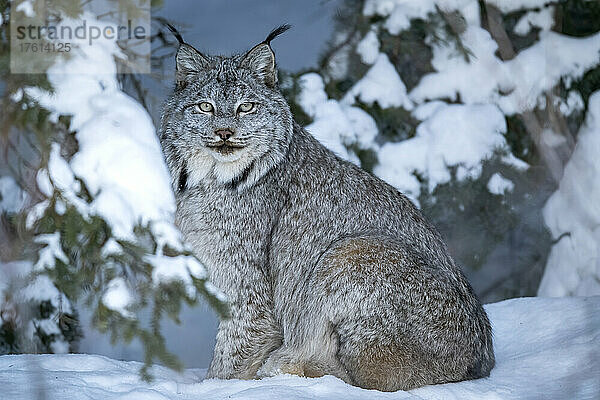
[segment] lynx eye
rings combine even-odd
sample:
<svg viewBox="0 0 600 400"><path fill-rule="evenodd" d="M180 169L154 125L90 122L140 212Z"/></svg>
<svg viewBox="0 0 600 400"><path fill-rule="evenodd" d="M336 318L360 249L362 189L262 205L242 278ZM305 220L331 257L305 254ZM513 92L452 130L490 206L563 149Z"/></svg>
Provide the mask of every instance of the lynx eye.
<svg viewBox="0 0 600 400"><path fill-rule="evenodd" d="M237 113L247 113L251 112L254 108L254 103L248 102L244 103L241 103L238 107Z"/></svg>
<svg viewBox="0 0 600 400"><path fill-rule="evenodd" d="M212 113L214 110L214 108L212 104L208 102L202 102L198 104L197 103L194 107L194 111L196 112L205 113Z"/></svg>

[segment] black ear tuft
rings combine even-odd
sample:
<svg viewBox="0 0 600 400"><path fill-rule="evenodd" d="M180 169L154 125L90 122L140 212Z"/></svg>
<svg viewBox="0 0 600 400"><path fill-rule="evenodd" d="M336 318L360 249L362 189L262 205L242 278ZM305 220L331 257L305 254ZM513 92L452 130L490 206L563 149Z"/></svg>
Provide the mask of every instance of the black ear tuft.
<svg viewBox="0 0 600 400"><path fill-rule="evenodd" d="M168 28L175 37L179 43L180 45L185 43L182 36L176 28L171 24L165 21L163 22L167 28Z"/></svg>
<svg viewBox="0 0 600 400"><path fill-rule="evenodd" d="M168 28L175 37L180 45L185 43L184 39L180 33L168 20L163 17L158 16L154 18L163 25Z"/></svg>
<svg viewBox="0 0 600 400"><path fill-rule="evenodd" d="M264 43L270 46L270 42L278 36L282 34L288 30L291 29L291 25L288 24L284 24L272 30L267 37L263 42Z"/></svg>
<svg viewBox="0 0 600 400"><path fill-rule="evenodd" d="M168 28L178 41L179 47L176 53L176 82L178 87L184 87L188 76L208 67L209 63L208 59L201 53L192 46L186 43L178 30L163 17L157 17L158 21Z"/></svg>

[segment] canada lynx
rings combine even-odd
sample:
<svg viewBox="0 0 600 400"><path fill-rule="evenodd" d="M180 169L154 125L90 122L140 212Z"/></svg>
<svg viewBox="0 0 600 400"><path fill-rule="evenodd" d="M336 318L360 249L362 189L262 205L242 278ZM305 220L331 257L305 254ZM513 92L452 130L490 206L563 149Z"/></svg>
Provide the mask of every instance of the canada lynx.
<svg viewBox="0 0 600 400"><path fill-rule="evenodd" d="M313 377L332 374L353 385L388 391L488 376L494 364L491 328L486 313L437 232L405 196L381 180L336 156L294 122L288 104L278 89L274 55L269 42L288 27L275 29L266 40L246 53L229 57L204 55L182 41L176 57L176 88L163 109L160 137L177 197L177 222L194 251L209 270L210 279L230 298L232 318L221 321L208 377L250 379L282 373Z"/></svg>

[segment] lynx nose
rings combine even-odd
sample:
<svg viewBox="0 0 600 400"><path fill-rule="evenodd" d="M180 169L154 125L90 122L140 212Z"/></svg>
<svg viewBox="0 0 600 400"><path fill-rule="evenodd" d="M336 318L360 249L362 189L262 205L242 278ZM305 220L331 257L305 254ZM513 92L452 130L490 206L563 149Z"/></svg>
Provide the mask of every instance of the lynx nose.
<svg viewBox="0 0 600 400"><path fill-rule="evenodd" d="M228 129L221 129L215 131L215 134L223 140L226 140L230 138L235 133Z"/></svg>

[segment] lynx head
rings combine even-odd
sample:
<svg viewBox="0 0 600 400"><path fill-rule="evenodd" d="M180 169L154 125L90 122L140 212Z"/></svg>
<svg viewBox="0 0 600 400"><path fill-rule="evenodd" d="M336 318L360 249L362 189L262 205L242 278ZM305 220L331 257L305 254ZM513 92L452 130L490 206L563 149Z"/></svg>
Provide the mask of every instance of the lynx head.
<svg viewBox="0 0 600 400"><path fill-rule="evenodd" d="M175 189L180 191L200 183L233 185L239 188L250 187L285 156L291 137L293 124L290 110L277 85L277 74L274 53L270 46L271 40L288 29L289 25L283 25L270 33L266 40L260 43L247 52L229 57L205 55L186 43L178 36L181 43L176 56L176 87L163 112L161 124L161 141L171 172Z"/></svg>

